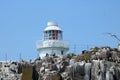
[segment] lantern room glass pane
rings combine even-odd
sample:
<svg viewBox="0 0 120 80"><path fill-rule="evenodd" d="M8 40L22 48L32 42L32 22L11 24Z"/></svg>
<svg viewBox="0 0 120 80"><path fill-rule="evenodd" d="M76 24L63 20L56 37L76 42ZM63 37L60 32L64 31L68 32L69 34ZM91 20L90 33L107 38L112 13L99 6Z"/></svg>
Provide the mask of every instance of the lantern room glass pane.
<svg viewBox="0 0 120 80"><path fill-rule="evenodd" d="M49 31L45 31L44 34L44 40L62 40L62 31L55 30L51 30Z"/></svg>

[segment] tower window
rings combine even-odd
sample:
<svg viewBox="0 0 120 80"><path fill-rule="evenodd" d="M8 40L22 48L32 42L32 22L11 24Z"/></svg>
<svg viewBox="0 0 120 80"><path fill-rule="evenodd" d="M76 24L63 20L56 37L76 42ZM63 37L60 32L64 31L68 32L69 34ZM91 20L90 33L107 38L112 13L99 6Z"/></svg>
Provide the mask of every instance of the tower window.
<svg viewBox="0 0 120 80"><path fill-rule="evenodd" d="M61 54L61 55L65 54L63 53L64 51L62 49Z"/></svg>
<svg viewBox="0 0 120 80"><path fill-rule="evenodd" d="M56 39L57 41L58 37L58 31L54 31L54 39Z"/></svg>

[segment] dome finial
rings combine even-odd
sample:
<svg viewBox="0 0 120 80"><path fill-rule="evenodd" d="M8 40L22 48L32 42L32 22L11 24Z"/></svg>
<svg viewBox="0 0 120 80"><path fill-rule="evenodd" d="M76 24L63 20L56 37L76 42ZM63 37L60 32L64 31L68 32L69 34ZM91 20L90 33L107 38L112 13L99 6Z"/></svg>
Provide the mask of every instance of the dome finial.
<svg viewBox="0 0 120 80"><path fill-rule="evenodd" d="M50 26L57 26L59 25L55 22L51 21L50 23L49 21L47 25Z"/></svg>
<svg viewBox="0 0 120 80"><path fill-rule="evenodd" d="M57 30L62 31L58 26L57 22L49 22L48 21L47 26L44 30L45 31L53 30Z"/></svg>

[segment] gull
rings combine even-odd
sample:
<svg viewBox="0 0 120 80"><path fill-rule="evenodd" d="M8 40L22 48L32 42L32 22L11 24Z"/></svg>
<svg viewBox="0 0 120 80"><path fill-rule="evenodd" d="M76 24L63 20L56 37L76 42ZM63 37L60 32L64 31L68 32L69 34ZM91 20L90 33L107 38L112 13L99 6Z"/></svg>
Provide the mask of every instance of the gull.
<svg viewBox="0 0 120 80"><path fill-rule="evenodd" d="M109 36L116 38L119 42L120 40L117 36L117 35L110 33L104 33L109 35L111 35Z"/></svg>

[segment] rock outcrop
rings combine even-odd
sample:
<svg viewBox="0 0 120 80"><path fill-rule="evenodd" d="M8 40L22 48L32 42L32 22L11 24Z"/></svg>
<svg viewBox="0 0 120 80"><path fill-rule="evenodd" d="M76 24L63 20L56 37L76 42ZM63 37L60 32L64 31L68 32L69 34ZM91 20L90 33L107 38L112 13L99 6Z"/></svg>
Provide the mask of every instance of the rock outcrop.
<svg viewBox="0 0 120 80"><path fill-rule="evenodd" d="M20 69L20 64L19 66L17 62L5 63L7 62L0 62L0 80L21 80L22 73Z"/></svg>
<svg viewBox="0 0 120 80"><path fill-rule="evenodd" d="M35 69L38 74L38 80L120 80L120 53L117 49L113 49L109 47L100 47L102 48L95 47L88 51L84 50L82 54L76 56L72 54L72 57L71 55L67 56L67 55L62 57L54 56L47 56L42 59L36 59L34 63L34 66L37 68Z"/></svg>
<svg viewBox="0 0 120 80"><path fill-rule="evenodd" d="M70 54L62 56L51 56L47 55L47 56L41 59L42 58L38 58L31 63L31 62L24 61L20 62L11 62L5 63L7 62L1 62L0 65L0 80L37 80L120 80L120 51L116 50L118 49L107 47L103 47L99 48L97 47L93 47L95 48L91 48L88 52L87 50L82 51L82 54L77 55L77 56L72 53L73 54ZM27 71L29 72L26 72Z"/></svg>

